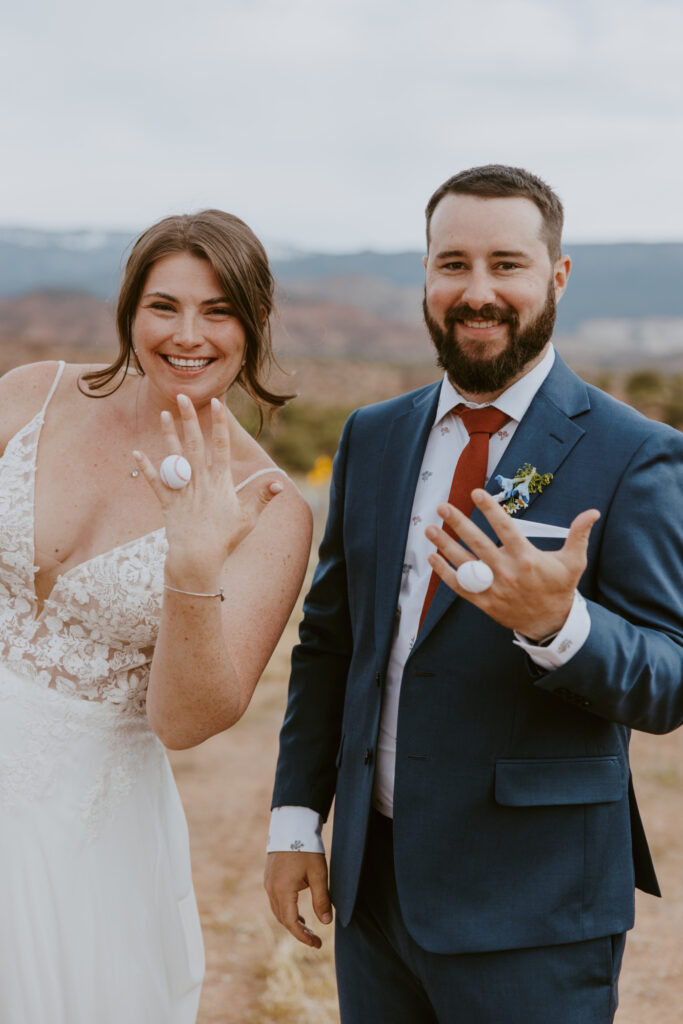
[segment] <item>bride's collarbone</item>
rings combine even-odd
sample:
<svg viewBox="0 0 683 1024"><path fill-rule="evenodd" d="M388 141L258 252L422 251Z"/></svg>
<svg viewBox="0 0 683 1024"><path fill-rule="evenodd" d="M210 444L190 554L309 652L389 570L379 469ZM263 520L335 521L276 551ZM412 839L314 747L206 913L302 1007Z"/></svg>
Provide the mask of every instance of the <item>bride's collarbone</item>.
<svg viewBox="0 0 683 1024"><path fill-rule="evenodd" d="M36 593L49 594L58 576L80 564L154 531L163 525L163 517L156 498L140 474L132 475L137 466L132 456L135 445L134 430L123 420L115 398L96 400L85 398L72 390L56 394L39 439L34 490L34 556Z"/></svg>
<svg viewBox="0 0 683 1024"><path fill-rule="evenodd" d="M157 507L152 515L132 515L130 508L121 507L118 502L107 505L88 503L82 506L54 501L51 507L36 508L34 527L34 559L36 590L41 584L49 591L59 575L157 530L164 524Z"/></svg>
<svg viewBox="0 0 683 1024"><path fill-rule="evenodd" d="M34 563L38 570L35 575L36 590L49 594L59 575L157 530L163 526L163 517L157 498L140 473L132 456L135 439L124 429L112 406L113 416L101 416L101 408L86 404L77 411L71 408L48 422L40 440L36 469L34 500ZM270 461L253 439L247 445L238 434L232 454L232 476L237 485L256 472L270 467ZM158 451L147 451L154 465L159 465L163 457L163 438L159 435Z"/></svg>
<svg viewBox="0 0 683 1024"><path fill-rule="evenodd" d="M163 516L156 497L141 476L131 477L135 464L132 460L113 456L85 461L72 452L64 457L48 458L39 463L34 496L34 540L36 575L36 588L50 590L58 576L80 564L156 530L163 526Z"/></svg>

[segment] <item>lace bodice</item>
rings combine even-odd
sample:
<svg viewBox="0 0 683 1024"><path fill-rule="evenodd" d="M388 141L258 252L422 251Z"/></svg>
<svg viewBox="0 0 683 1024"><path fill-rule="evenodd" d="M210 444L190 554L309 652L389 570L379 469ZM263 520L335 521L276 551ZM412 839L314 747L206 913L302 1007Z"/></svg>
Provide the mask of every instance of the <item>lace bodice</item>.
<svg viewBox="0 0 683 1024"><path fill-rule="evenodd" d="M29 677L39 685L91 701L108 702L123 713L144 714L149 670L159 624L163 591L163 569L167 546L163 527L96 556L61 574L40 611L34 583L34 491L37 449L47 406L61 373L61 367L42 410L10 440L0 461L0 659L18 674Z"/></svg>
<svg viewBox="0 0 683 1024"><path fill-rule="evenodd" d="M45 407L11 439L0 462L0 658L18 674L31 677L37 684L89 700L104 701L117 706L122 712L143 713L151 658L158 629L163 589L163 568L167 545L163 528L111 549L61 574L40 612L34 582L34 488L37 451L45 415Z"/></svg>

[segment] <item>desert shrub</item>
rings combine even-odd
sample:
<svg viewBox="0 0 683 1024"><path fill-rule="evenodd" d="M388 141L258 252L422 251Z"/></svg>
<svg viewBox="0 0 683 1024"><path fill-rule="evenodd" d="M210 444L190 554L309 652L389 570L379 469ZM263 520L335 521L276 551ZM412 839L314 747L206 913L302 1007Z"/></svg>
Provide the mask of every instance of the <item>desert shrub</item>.
<svg viewBox="0 0 683 1024"><path fill-rule="evenodd" d="M284 469L291 472L307 472L312 469L317 458L324 455L334 457L343 425L352 410L346 407L324 405L296 400L279 411L264 428L259 440L274 460ZM253 433L258 425L256 412L246 408L233 410L246 429Z"/></svg>
<svg viewBox="0 0 683 1024"><path fill-rule="evenodd" d="M604 371L591 378L589 378L594 385L603 391L611 393L613 389L613 375L606 371Z"/></svg>
<svg viewBox="0 0 683 1024"><path fill-rule="evenodd" d="M662 421L679 430L683 430L683 401L679 400L671 400L664 404L661 411L661 417Z"/></svg>
<svg viewBox="0 0 683 1024"><path fill-rule="evenodd" d="M666 386L665 380L660 372L652 370L641 370L633 372L627 376L625 383L626 392L630 401L635 405L656 403L662 399Z"/></svg>

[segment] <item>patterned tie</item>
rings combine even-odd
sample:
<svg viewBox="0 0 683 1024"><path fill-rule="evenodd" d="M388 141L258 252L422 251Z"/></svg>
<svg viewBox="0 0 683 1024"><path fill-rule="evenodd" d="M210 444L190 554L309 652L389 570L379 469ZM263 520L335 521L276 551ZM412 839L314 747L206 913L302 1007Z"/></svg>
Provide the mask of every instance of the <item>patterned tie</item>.
<svg viewBox="0 0 683 1024"><path fill-rule="evenodd" d="M506 414L492 406L476 409L470 409L460 403L452 411L459 415L469 433L469 441L462 452L456 465L448 498L448 503L456 507L465 515L469 517L474 509L471 493L473 489L484 486L488 464L489 444L491 435L501 429L509 418ZM421 614L418 628L421 628L432 600L441 579L433 570L429 583ZM456 536L446 523L442 528L452 537Z"/></svg>

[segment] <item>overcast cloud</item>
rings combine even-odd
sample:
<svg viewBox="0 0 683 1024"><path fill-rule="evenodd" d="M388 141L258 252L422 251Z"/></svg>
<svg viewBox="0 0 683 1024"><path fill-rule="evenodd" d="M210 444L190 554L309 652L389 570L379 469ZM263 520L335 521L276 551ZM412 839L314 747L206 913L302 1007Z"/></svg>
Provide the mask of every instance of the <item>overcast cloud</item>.
<svg viewBox="0 0 683 1024"><path fill-rule="evenodd" d="M0 223L33 226L138 228L165 214L214 204L240 214L267 240L323 250L421 248L424 204L440 181L463 167L493 161L520 164L537 172L559 190L567 211L567 237L576 241L683 240L682 166L683 5L641 0L421 0L136 0L117 0L103 8L89 0L41 1L0 14L0 73L3 188L0 193Z"/></svg>

